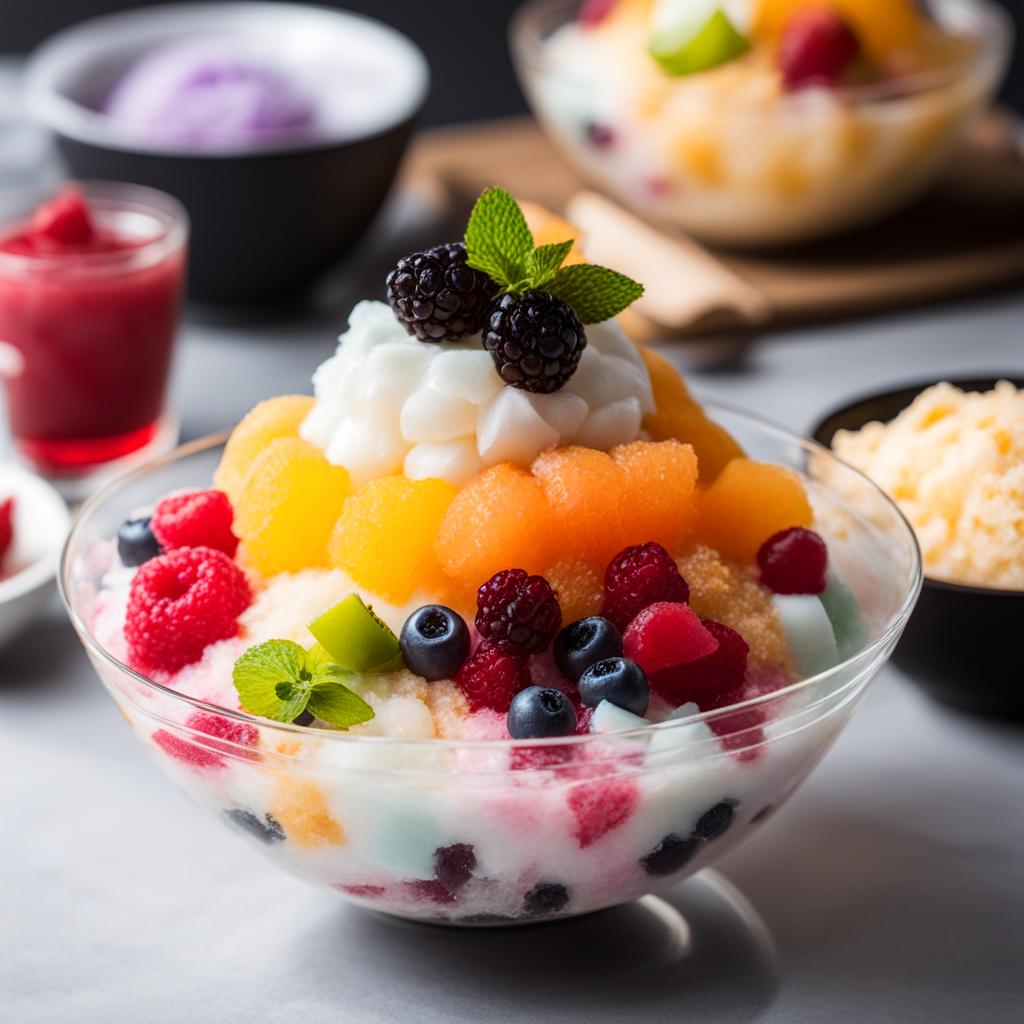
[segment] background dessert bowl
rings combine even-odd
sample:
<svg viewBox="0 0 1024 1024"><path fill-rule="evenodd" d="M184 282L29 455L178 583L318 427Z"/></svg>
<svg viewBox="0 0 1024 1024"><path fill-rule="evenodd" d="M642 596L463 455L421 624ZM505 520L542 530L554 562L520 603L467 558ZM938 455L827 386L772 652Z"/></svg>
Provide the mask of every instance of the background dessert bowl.
<svg viewBox="0 0 1024 1024"><path fill-rule="evenodd" d="M838 616L836 631L844 659L838 666L793 685L709 714L685 713L669 721L635 731L547 740L400 740L281 725L184 697L129 669L96 641L89 624L105 575L116 560L113 538L124 517L174 488L204 486L221 456L220 440L198 442L123 479L85 505L62 559L62 591L70 616L104 684L141 740L175 782L208 811L249 835L283 868L376 909L413 918L465 924L536 920L597 910L662 888L715 861L790 796L838 734L890 653L914 605L920 582L919 554L911 532L896 508L871 484L809 443L740 413L711 410L755 458L784 462L802 472L835 568L855 594L862 615ZM808 457L813 450L860 485L853 504L818 479Z"/></svg>
<svg viewBox="0 0 1024 1024"><path fill-rule="evenodd" d="M295 295L343 256L364 233L388 193L427 91L429 75L423 55L406 37L377 21L349 13L297 3L179 3L89 19L54 36L29 58L26 95L33 114L54 133L60 153L74 176L136 182L167 191L183 202L192 218L189 296L205 302L271 301ZM306 93L326 110L305 136L289 133L251 137L244 145L237 134L192 144L146 133L103 112L109 95L139 59L168 45L212 39L261 54L306 86Z"/></svg>
<svg viewBox="0 0 1024 1024"><path fill-rule="evenodd" d="M812 89L753 99L736 78L743 72L730 65L712 72L714 87L702 87L695 74L682 88L691 92L657 117L615 84L622 77L564 56L557 58L548 44L554 34L572 21L579 6L574 0L535 0L522 8L512 26L512 51L525 93L550 137L583 177L651 219L669 223L713 244L746 247L790 245L824 237L882 218L920 193L938 174L970 119L989 103L1004 73L1012 45L1013 28L1005 13L987 0L938 0L928 6L941 28L972 41L972 52L944 68L858 88ZM642 50L630 59L651 61Z"/></svg>

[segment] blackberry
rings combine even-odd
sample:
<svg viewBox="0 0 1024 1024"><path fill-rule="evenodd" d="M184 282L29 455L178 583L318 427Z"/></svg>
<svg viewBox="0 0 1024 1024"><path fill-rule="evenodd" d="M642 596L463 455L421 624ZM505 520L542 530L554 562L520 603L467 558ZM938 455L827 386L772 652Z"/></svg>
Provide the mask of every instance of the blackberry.
<svg viewBox="0 0 1024 1024"><path fill-rule="evenodd" d="M528 575L523 569L509 569L498 572L479 588L477 596L478 610L475 621L476 627L481 636L493 642L495 646L506 653L522 655L536 654L545 650L555 637L561 625L561 612L557 597L548 582L542 577Z"/></svg>
<svg viewBox="0 0 1024 1024"><path fill-rule="evenodd" d="M535 393L551 393L563 387L575 372L587 342L582 324L569 304L544 292L528 291L519 299L506 293L492 306L488 323L483 333L483 346L490 352L500 376L509 385Z"/></svg>
<svg viewBox="0 0 1024 1024"><path fill-rule="evenodd" d="M387 300L399 320L410 334L425 342L453 341L481 330L485 322L489 305L497 289L488 276L466 265L466 246L462 243L449 243L403 257L388 275L386 281Z"/></svg>

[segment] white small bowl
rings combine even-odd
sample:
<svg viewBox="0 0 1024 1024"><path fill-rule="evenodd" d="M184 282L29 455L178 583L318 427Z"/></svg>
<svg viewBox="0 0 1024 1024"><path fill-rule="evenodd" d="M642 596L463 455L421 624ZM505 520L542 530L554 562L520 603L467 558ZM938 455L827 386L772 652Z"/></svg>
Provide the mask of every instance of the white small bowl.
<svg viewBox="0 0 1024 1024"><path fill-rule="evenodd" d="M14 540L0 570L0 649L4 648L41 610L53 591L59 554L70 525L70 514L63 500L54 488L40 477L14 463L0 463L0 501L11 495L14 499Z"/></svg>

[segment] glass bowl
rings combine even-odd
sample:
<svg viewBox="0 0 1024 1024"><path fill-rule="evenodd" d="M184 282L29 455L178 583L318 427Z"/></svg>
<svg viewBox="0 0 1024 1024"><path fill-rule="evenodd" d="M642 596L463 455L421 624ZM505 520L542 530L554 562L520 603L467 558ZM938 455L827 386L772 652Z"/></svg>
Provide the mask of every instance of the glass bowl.
<svg viewBox="0 0 1024 1024"><path fill-rule="evenodd" d="M650 70L642 49L610 52L605 63L641 62L629 79L620 79L584 64L553 60L547 44L554 33L575 18L578 0L535 0L519 10L510 29L513 57L524 92L549 137L585 179L648 218L670 224L712 244L749 248L790 245L815 240L881 219L919 194L941 170L970 119L988 105L1005 71L1012 47L1013 27L1006 13L988 0L937 0L928 6L941 26L972 43L971 50L940 70L908 75L890 83L834 91L817 89L766 97L743 82L736 62L675 87L668 101L657 91L673 79L639 85Z"/></svg>
<svg viewBox="0 0 1024 1024"><path fill-rule="evenodd" d="M197 441L111 485L82 507L61 561L61 586L66 608L99 676L136 735L172 780L215 818L235 829L286 870L371 908L414 919L457 924L503 924L577 915L625 902L673 884L713 862L748 835L791 795L837 736L892 650L913 608L921 583L920 556L912 532L894 505L875 485L816 445L739 412L710 409L753 457L792 466L803 476L834 566L859 601L864 627L840 665L784 689L712 713L689 715L631 732L528 741L401 740L278 724L188 698L132 670L98 642L90 623L109 568L116 563L114 535L120 522L174 489L208 487L224 438Z"/></svg>

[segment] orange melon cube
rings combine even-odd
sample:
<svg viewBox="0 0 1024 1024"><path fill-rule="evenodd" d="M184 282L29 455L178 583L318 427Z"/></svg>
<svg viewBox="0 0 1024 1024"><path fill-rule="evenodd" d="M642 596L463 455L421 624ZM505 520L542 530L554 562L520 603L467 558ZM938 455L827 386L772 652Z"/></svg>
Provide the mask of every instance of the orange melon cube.
<svg viewBox="0 0 1024 1024"><path fill-rule="evenodd" d="M603 571L585 562L573 561L559 561L549 568L544 575L556 593L562 612L563 623L567 624L575 621L599 613L603 596Z"/></svg>

